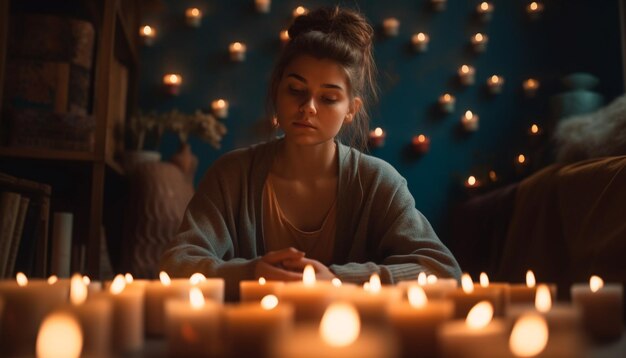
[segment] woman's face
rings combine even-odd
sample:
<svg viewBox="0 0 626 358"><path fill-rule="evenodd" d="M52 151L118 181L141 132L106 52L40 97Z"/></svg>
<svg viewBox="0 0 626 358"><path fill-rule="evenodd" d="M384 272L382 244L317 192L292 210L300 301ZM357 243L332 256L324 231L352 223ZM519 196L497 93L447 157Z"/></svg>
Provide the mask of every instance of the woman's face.
<svg viewBox="0 0 626 358"><path fill-rule="evenodd" d="M361 104L361 99L350 97L347 77L341 65L329 59L319 59L306 55L297 57L286 67L278 87L276 105L278 123L284 132L286 140L301 145L311 145L320 144L334 139L344 123L350 123L353 119Z"/></svg>

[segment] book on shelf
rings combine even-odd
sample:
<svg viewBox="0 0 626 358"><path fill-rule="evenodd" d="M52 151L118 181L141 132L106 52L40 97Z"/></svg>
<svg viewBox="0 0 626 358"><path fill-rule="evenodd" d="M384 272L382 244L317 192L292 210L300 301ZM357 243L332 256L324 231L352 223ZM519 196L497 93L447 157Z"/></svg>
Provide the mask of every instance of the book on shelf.
<svg viewBox="0 0 626 358"><path fill-rule="evenodd" d="M30 198L26 196L22 196L20 200L20 204L16 224L14 230L11 246L8 256L8 259L4 271L3 277L10 277L14 275L14 270L15 264L17 257L18 250L22 240L26 215L30 202Z"/></svg>
<svg viewBox="0 0 626 358"><path fill-rule="evenodd" d="M0 276L1 278L5 277L5 269L8 262L16 224L18 220L20 206L21 196L19 193L5 191L0 194Z"/></svg>

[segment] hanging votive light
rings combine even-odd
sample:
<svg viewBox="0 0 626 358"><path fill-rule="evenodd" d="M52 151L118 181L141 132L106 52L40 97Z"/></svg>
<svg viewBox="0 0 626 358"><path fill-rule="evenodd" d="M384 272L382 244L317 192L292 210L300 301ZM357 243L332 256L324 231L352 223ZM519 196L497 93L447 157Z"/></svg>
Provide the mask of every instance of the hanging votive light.
<svg viewBox="0 0 626 358"><path fill-rule="evenodd" d="M444 11L446 8L447 4L447 0L431 0L431 5L434 11Z"/></svg>
<svg viewBox="0 0 626 358"><path fill-rule="evenodd" d="M528 133L532 136L536 136L540 135L542 131L540 127L536 124L532 124L529 129Z"/></svg>
<svg viewBox="0 0 626 358"><path fill-rule="evenodd" d="M421 32L413 35L411 40L412 44L412 46L415 52L424 52L428 50L428 45L430 40L428 35L424 33Z"/></svg>
<svg viewBox="0 0 626 358"><path fill-rule="evenodd" d="M143 43L146 46L152 46L156 37L156 29L148 25L147 25L140 27L139 33Z"/></svg>
<svg viewBox="0 0 626 358"><path fill-rule="evenodd" d="M539 2L533 1L527 5L526 10L528 14L531 19L537 19L543 11L544 10L544 6L543 4Z"/></svg>
<svg viewBox="0 0 626 358"><path fill-rule="evenodd" d="M279 37L282 45L286 45L290 40L288 30L283 30L279 32Z"/></svg>
<svg viewBox="0 0 626 358"><path fill-rule="evenodd" d="M540 86L540 84L538 80L531 78L529 78L523 82L523 86L524 92L527 97L533 97L536 93Z"/></svg>
<svg viewBox="0 0 626 358"><path fill-rule="evenodd" d="M487 87L490 94L497 94L501 93L504 82L504 78L500 76L496 75L491 75L487 80Z"/></svg>
<svg viewBox="0 0 626 358"><path fill-rule="evenodd" d="M476 10L479 18L484 22L490 21L491 20L494 8L493 4L490 3L486 1L482 2L478 5Z"/></svg>
<svg viewBox="0 0 626 358"><path fill-rule="evenodd" d="M438 100L441 111L445 113L450 113L454 112L455 108L456 98L452 95L448 93L444 93L446 94L441 95Z"/></svg>
<svg viewBox="0 0 626 358"><path fill-rule="evenodd" d="M270 12L271 4L271 0L255 0L255 8L258 13L268 13Z"/></svg>
<svg viewBox="0 0 626 358"><path fill-rule="evenodd" d="M370 132L369 137L369 141L370 145L374 148L378 148L383 146L385 141L386 134L382 128L378 127L374 130Z"/></svg>
<svg viewBox="0 0 626 358"><path fill-rule="evenodd" d="M470 132L474 132L478 130L479 126L479 116L473 113L469 110L467 110L463 116L461 118L461 123L465 131Z"/></svg>
<svg viewBox="0 0 626 358"><path fill-rule="evenodd" d="M419 154L425 154L429 151L430 147L430 138L423 134L419 134L419 135L413 137L412 140L412 146L415 152Z"/></svg>
<svg viewBox="0 0 626 358"><path fill-rule="evenodd" d="M390 37L394 37L398 35L399 31L400 22L395 18L392 17L384 19L383 24L383 31L385 35L386 36Z"/></svg>
<svg viewBox="0 0 626 358"><path fill-rule="evenodd" d="M306 8L302 6L299 6L293 10L292 15L292 16L294 19L300 16L308 14L309 10Z"/></svg>
<svg viewBox="0 0 626 358"><path fill-rule="evenodd" d="M481 33L476 33L476 34L472 36L470 40L472 45L473 50L476 52L485 52L488 41L488 36Z"/></svg>
<svg viewBox="0 0 626 358"><path fill-rule="evenodd" d="M166 74L163 78L163 83L166 93L170 95L178 95L180 90L180 87L182 83L182 77L178 74Z"/></svg>
<svg viewBox="0 0 626 358"><path fill-rule="evenodd" d="M245 61L246 55L246 45L240 42L234 42L229 45L229 52L231 61L236 62L241 62Z"/></svg>
<svg viewBox="0 0 626 358"><path fill-rule="evenodd" d="M461 84L466 86L473 85L475 82L475 71L474 67L467 65L463 65L458 69L458 73L459 79Z"/></svg>
<svg viewBox="0 0 626 358"><path fill-rule="evenodd" d="M200 9L196 8L188 8L185 13L186 21L187 25L191 26L192 27L200 27L202 19L202 13Z"/></svg>
<svg viewBox="0 0 626 358"><path fill-rule="evenodd" d="M212 111L215 116L221 119L228 118L229 102L223 99L218 99L213 101L212 100L211 107Z"/></svg>

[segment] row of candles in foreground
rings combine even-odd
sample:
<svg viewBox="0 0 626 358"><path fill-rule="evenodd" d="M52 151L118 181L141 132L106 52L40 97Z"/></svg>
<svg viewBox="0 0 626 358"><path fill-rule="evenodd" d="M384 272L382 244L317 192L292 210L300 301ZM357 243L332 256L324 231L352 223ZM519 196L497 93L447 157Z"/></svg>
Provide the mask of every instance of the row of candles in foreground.
<svg viewBox="0 0 626 358"><path fill-rule="evenodd" d="M456 279L442 279L421 273L416 280L400 282L397 286L383 286L377 273L361 286L333 281L316 281L314 269L309 266L304 269L302 282L240 281L241 303L224 305L224 281L195 274L188 279L172 279L163 271L159 280L134 280L129 274L116 276L112 282L90 282L87 277L76 274L70 279L28 280L18 273L17 281L0 281L1 330L0 335L0 354L50 356L105 356L110 353L127 353L142 350L145 336L166 338L169 353L173 355L266 355L283 357L300 356L414 356L534 356L543 352L549 356L578 356L584 354L586 337L605 340L622 337L623 287L619 284L605 284L599 276L592 276L588 284L575 284L571 289L573 304L552 303L557 291L554 284L536 284L532 270L527 273L527 284L490 283L486 274L481 274L480 284L474 284L470 276L464 273L459 289Z"/></svg>

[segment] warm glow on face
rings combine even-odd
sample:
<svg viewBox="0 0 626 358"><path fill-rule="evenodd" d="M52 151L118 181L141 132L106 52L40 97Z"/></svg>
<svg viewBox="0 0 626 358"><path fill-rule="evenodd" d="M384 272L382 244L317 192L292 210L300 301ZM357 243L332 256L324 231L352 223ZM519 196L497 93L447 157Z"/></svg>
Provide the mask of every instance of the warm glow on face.
<svg viewBox="0 0 626 358"><path fill-rule="evenodd" d="M469 312L466 319L466 325L471 329L480 329L486 327L491 321L493 317L493 308L492 304L487 301L481 301L472 308Z"/></svg>
<svg viewBox="0 0 626 358"><path fill-rule="evenodd" d="M590 277L590 289L592 292L596 292L604 286L604 281L598 276L594 275Z"/></svg>
<svg viewBox="0 0 626 358"><path fill-rule="evenodd" d="M206 276L201 273L195 273L191 275L189 280L191 285L196 285L202 282L206 281Z"/></svg>
<svg viewBox="0 0 626 358"><path fill-rule="evenodd" d="M338 278L333 278L331 281L331 282L333 286L338 288L342 286L342 281Z"/></svg>
<svg viewBox="0 0 626 358"><path fill-rule="evenodd" d="M194 310L198 310L204 307L205 303L205 299L201 290L197 287L192 287L189 292L189 298L191 306Z"/></svg>
<svg viewBox="0 0 626 358"><path fill-rule="evenodd" d="M526 159L524 155L523 154L519 154L517 158L518 163L522 164L525 163Z"/></svg>
<svg viewBox="0 0 626 358"><path fill-rule="evenodd" d="M549 312L552 306L552 299L549 287L544 284L539 284L536 291L535 302L535 306L538 311L544 313Z"/></svg>
<svg viewBox="0 0 626 358"><path fill-rule="evenodd" d="M89 277L85 275L85 276L82 277L83 281L84 284L88 286L91 282L90 278Z"/></svg>
<svg viewBox="0 0 626 358"><path fill-rule="evenodd" d="M509 347L512 353L517 357L532 357L536 356L544 350L547 344L549 335L547 323L545 319L541 315L530 313L522 316L517 320L513 327L509 341Z"/></svg>
<svg viewBox="0 0 626 358"><path fill-rule="evenodd" d="M474 289L474 285L470 275L466 273L465 272L462 276L462 281L461 279L462 287L463 291L467 294L473 293Z"/></svg>
<svg viewBox="0 0 626 358"><path fill-rule="evenodd" d="M79 323L74 316L68 313L61 312L57 313L53 313L46 317L39 328L36 344L36 353L37 357L80 357L83 344L83 340L82 331Z"/></svg>
<svg viewBox="0 0 626 358"><path fill-rule="evenodd" d="M467 180L467 184L470 186L474 186L476 183L476 178L473 176L469 176Z"/></svg>
<svg viewBox="0 0 626 358"><path fill-rule="evenodd" d="M532 124L531 129L530 128L531 132L531 133L536 134L539 132L539 128L536 124Z"/></svg>
<svg viewBox="0 0 626 358"><path fill-rule="evenodd" d="M432 275L432 274L427 276L427 283L431 285L437 283L438 279L436 275Z"/></svg>
<svg viewBox="0 0 626 358"><path fill-rule="evenodd" d="M428 300L423 288L420 286L410 286L407 293L409 302L412 307L417 308L422 308L427 304Z"/></svg>
<svg viewBox="0 0 626 358"><path fill-rule="evenodd" d="M159 274L159 279L163 286L170 286L171 284L171 280L169 276L165 271L161 271Z"/></svg>
<svg viewBox="0 0 626 358"><path fill-rule="evenodd" d="M79 274L74 274L71 279L70 284L70 302L74 305L79 305L85 302L87 298L88 293L86 285L84 284L82 276Z"/></svg>
<svg viewBox="0 0 626 358"><path fill-rule="evenodd" d="M489 281L488 275L484 272L481 272L480 277L480 286L483 287L488 287L490 282Z"/></svg>
<svg viewBox="0 0 626 358"><path fill-rule="evenodd" d="M383 131L382 128L378 127L374 130L374 135L378 137L379 137L383 135Z"/></svg>
<svg viewBox="0 0 626 358"><path fill-rule="evenodd" d="M526 274L526 283L529 288L535 287L536 283L535 275L534 274L532 270L528 270Z"/></svg>
<svg viewBox="0 0 626 358"><path fill-rule="evenodd" d="M334 347L344 347L349 345L356 341L360 332L360 320L358 312L351 304L345 303L333 303L326 310L321 321L319 330L322 340L327 344Z"/></svg>
<svg viewBox="0 0 626 358"><path fill-rule="evenodd" d="M271 310L275 308L278 304L278 300L277 296L273 295L270 294L263 297L261 301L261 307L265 310Z"/></svg>
<svg viewBox="0 0 626 358"><path fill-rule="evenodd" d="M369 291L371 293L378 293L381 291L382 287L380 276L376 273L375 273L370 276L369 284L370 282Z"/></svg>
<svg viewBox="0 0 626 358"><path fill-rule="evenodd" d="M428 283L427 281L427 277L426 273L422 272L421 271L418 275L417 282L418 280L418 285L423 286L424 286Z"/></svg>
<svg viewBox="0 0 626 358"><path fill-rule="evenodd" d="M315 271L312 265L306 265L303 272L303 284L306 286L311 286L315 285L316 281Z"/></svg>
<svg viewBox="0 0 626 358"><path fill-rule="evenodd" d="M149 26L146 25L141 28L140 35L147 37L149 37L153 35L153 29Z"/></svg>
<svg viewBox="0 0 626 358"><path fill-rule="evenodd" d="M127 273L125 275L125 279L127 284L132 284L134 280L133 276L131 275L133 274Z"/></svg>
<svg viewBox="0 0 626 358"><path fill-rule="evenodd" d="M58 280L58 277L56 275L52 275L47 279L47 283L51 285L55 284Z"/></svg>
<svg viewBox="0 0 626 358"><path fill-rule="evenodd" d="M117 274L119 275L116 275L110 287L110 292L115 295L119 294L123 291L126 285L126 282L124 278L121 274Z"/></svg>
<svg viewBox="0 0 626 358"><path fill-rule="evenodd" d="M20 287L26 286L28 283L28 279L24 273L20 272L19 271L16 275L16 279L17 283Z"/></svg>

